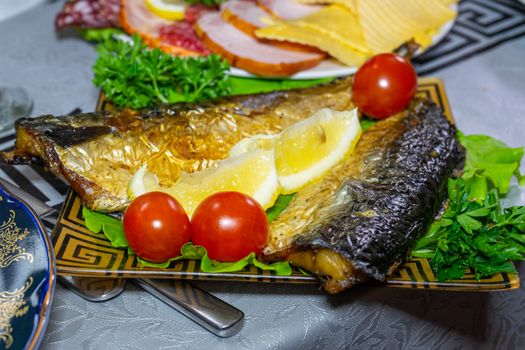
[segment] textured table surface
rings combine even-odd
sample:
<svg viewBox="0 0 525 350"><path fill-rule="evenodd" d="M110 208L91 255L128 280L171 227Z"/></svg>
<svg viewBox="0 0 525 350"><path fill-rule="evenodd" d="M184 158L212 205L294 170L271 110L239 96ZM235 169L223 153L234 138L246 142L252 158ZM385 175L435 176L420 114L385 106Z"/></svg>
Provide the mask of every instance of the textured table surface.
<svg viewBox="0 0 525 350"><path fill-rule="evenodd" d="M201 283L200 286L244 311L247 317L244 329L236 336L226 339L217 338L145 292L130 284L122 295L106 303L89 303L58 285L51 317L42 345L43 349L200 349L207 347L217 349L265 349L414 348L525 349L525 286L515 291L492 293L465 293L398 290L383 288L359 287L336 296L328 296L313 286L263 285L235 283ZM457 126L466 133L484 133L498 138L513 146L525 146L525 8L518 1L473 0L460 3L460 18L449 35L440 46L419 60L420 73L435 75L444 81ZM98 92L91 82L91 67L96 58L95 47L83 41L73 32L56 34L53 27L54 16L63 4L59 2L47 2L19 15L0 22L0 83L22 86L27 89L34 102L33 115L67 113L76 108L89 111L94 109ZM24 183L51 205L58 205L63 199L60 182L49 178L44 179L30 167L21 166L8 173L0 170L0 176L12 178L22 173ZM525 191L513 186L507 202L525 204ZM8 147L12 139L7 131L0 135L0 148ZM525 266L520 266L521 274L525 277Z"/></svg>

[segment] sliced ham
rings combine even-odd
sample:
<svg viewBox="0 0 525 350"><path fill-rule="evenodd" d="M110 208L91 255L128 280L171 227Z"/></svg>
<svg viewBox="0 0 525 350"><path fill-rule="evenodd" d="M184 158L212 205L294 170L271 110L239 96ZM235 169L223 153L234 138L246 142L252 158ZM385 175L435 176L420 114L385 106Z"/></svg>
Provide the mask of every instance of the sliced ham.
<svg viewBox="0 0 525 350"><path fill-rule="evenodd" d="M124 30L130 34L137 34L150 46L157 47L166 52L176 55L194 55L209 53L188 23L184 22L177 23L173 21L164 19L151 12L147 7L144 0L121 0L120 21Z"/></svg>
<svg viewBox="0 0 525 350"><path fill-rule="evenodd" d="M287 20L291 20L303 17L313 13L320 10L324 6L320 5L310 5L302 4L293 0L257 0L257 3L263 8L271 14L279 18Z"/></svg>
<svg viewBox="0 0 525 350"><path fill-rule="evenodd" d="M322 53L321 51L316 48L309 46L285 41L271 40L257 38L255 31L258 29L267 27L271 24L271 20L276 18L255 3L257 2L246 0L231 0L223 3L220 7L221 15L224 20L243 32L256 38L260 41L268 43L286 50L294 50L298 51Z"/></svg>
<svg viewBox="0 0 525 350"><path fill-rule="evenodd" d="M195 27L197 32L207 46L211 51L221 55L226 59L234 66L240 68L257 75L281 77L291 75L299 71L311 68L318 64L324 58L324 54L286 50L271 44L263 43L244 33L232 25L223 20L219 13L209 13L202 16L197 22Z"/></svg>
<svg viewBox="0 0 525 350"><path fill-rule="evenodd" d="M238 29L249 35L254 36L255 29L263 28L269 25L263 21L263 17L272 17L269 13L252 1L239 0L237 1L227 1L221 4L220 10L223 19L233 25Z"/></svg>

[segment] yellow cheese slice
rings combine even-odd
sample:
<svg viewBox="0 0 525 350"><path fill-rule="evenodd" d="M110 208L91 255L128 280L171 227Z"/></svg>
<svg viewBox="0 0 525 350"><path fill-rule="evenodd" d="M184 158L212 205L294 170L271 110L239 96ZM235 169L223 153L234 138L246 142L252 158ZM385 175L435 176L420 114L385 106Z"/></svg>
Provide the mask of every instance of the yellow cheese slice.
<svg viewBox="0 0 525 350"><path fill-rule="evenodd" d="M387 52L394 50L405 42L413 38L424 48L431 44L432 38L443 24L454 18L455 13L444 4L445 0L436 1L434 0L357 0L357 14L361 24L366 42L370 48L374 53Z"/></svg>
<svg viewBox="0 0 525 350"><path fill-rule="evenodd" d="M282 40L299 43L316 47L326 52L346 65L354 66L363 62L365 58L372 53L364 39L363 33L356 15L346 8L338 5L330 5L315 13L300 19L288 21L283 21L275 25L260 29L256 31L256 36L260 38L276 40Z"/></svg>
<svg viewBox="0 0 525 350"><path fill-rule="evenodd" d="M288 41L316 47L326 52L346 65L355 67L361 65L370 56L354 49L353 46L344 41L338 41L331 39L327 39L327 36L321 34L317 31L312 29L299 26L295 24L289 24L285 25L278 25L257 30L256 35L267 39ZM327 40L331 40L329 43Z"/></svg>

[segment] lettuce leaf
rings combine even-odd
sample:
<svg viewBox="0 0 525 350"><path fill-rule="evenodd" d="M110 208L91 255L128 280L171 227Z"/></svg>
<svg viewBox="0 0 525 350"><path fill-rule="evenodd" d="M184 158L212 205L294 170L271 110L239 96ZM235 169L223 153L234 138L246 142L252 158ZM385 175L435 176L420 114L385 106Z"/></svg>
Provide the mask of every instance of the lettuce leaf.
<svg viewBox="0 0 525 350"><path fill-rule="evenodd" d="M231 85L230 95L239 95L259 93L276 91L277 90L284 90L304 88L310 87L332 81L335 78L324 78L308 80L296 80L284 79L280 80L268 79L246 78L230 76L229 81Z"/></svg>
<svg viewBox="0 0 525 350"><path fill-rule="evenodd" d="M85 222L86 227L91 231L95 233L98 233L102 232L111 243L112 246L118 248L128 248L129 245L125 236L122 223L121 221L117 219L101 213L95 212L83 207L82 212Z"/></svg>
<svg viewBox="0 0 525 350"><path fill-rule="evenodd" d="M461 143L467 149L467 155L465 167L465 172L463 178L468 181L477 176L478 178L474 180L480 185L480 176L484 176L493 186L497 188L500 194L504 194L508 192L512 177L515 176L521 185L525 185L525 176L520 174L520 162L524 155L524 151L522 147L514 148L509 147L502 142L486 135L465 135L462 133L458 133L458 137Z"/></svg>
<svg viewBox="0 0 525 350"><path fill-rule="evenodd" d="M372 119L365 116L362 116L360 120L360 124L363 132L365 131L377 123L377 120Z"/></svg>
<svg viewBox="0 0 525 350"><path fill-rule="evenodd" d="M266 210L266 214L270 223L282 213L288 206L291 201L295 195L295 193L284 195L279 195L272 207L271 207Z"/></svg>
<svg viewBox="0 0 525 350"><path fill-rule="evenodd" d="M95 42L101 42L107 40L112 39L116 36L126 34L122 30L115 28L90 28L88 29L80 29L80 33L81 33L85 40Z"/></svg>

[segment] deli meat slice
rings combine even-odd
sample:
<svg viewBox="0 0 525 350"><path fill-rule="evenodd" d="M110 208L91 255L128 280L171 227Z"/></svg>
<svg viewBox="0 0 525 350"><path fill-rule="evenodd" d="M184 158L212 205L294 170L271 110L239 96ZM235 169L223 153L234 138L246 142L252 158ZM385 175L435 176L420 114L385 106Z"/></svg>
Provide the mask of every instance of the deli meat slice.
<svg viewBox="0 0 525 350"><path fill-rule="evenodd" d="M204 43L211 51L221 55L226 59L234 66L240 68L257 75L281 77L291 75L299 71L311 68L318 64L324 58L324 54L316 53L286 50L270 44L260 42L256 39L244 33L232 25L222 19L220 13L209 13L202 16L197 22L195 28Z"/></svg>
<svg viewBox="0 0 525 350"><path fill-rule="evenodd" d="M62 9L57 15L55 19L55 24L57 31L67 27L86 28L95 28L116 27L120 26L119 22L120 0L70 0L64 4Z"/></svg>
<svg viewBox="0 0 525 350"><path fill-rule="evenodd" d="M237 1L227 1L221 4L220 10L223 19L245 33L253 36L256 29L268 26L263 20L264 17L272 17L269 13L252 1L241 0Z"/></svg>
<svg viewBox="0 0 525 350"><path fill-rule="evenodd" d="M196 55L209 53L194 31L190 23L184 21L178 22L164 19L151 12L147 7L144 0L121 0L120 19L122 26L128 34L137 34L150 46L157 47L166 52L176 55Z"/></svg>
<svg viewBox="0 0 525 350"><path fill-rule="evenodd" d="M286 20L291 20L300 18L311 14L320 10L324 6L320 5L310 5L302 4L293 0L257 0L258 4L267 11L277 17Z"/></svg>

